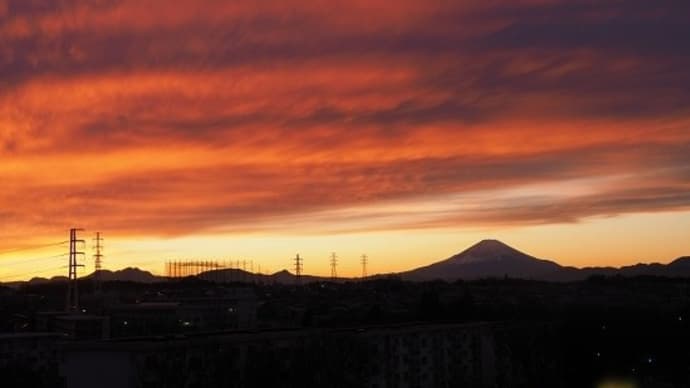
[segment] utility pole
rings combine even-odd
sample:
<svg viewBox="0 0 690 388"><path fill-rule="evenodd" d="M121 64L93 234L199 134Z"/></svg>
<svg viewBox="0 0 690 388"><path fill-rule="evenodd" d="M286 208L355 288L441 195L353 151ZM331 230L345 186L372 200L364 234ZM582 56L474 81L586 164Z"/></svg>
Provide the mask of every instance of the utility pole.
<svg viewBox="0 0 690 388"><path fill-rule="evenodd" d="M295 280L295 281L297 285L301 285L301 278L303 267L303 257L302 259L298 253L294 259Z"/></svg>
<svg viewBox="0 0 690 388"><path fill-rule="evenodd" d="M85 241L77 238L77 233L84 230L82 229L74 228L70 229L69 252L68 277L68 285L66 299L66 311L79 311L79 301L77 277L77 268L85 266L82 264L78 264L78 256L84 256L84 252L78 251L78 244L84 245Z"/></svg>
<svg viewBox="0 0 690 388"><path fill-rule="evenodd" d="M94 278L95 294L101 294L101 283L102 279L101 276L102 264L102 260L103 256L102 251L103 246L102 245L103 239L101 236L100 231L96 233L95 243L94 266L95 269L94 274Z"/></svg>
<svg viewBox="0 0 690 388"><path fill-rule="evenodd" d="M337 263L337 257L335 252L333 252L330 257L331 277L332 280L336 280L337 278L337 269L336 271Z"/></svg>
<svg viewBox="0 0 690 388"><path fill-rule="evenodd" d="M365 254L364 253L361 257L362 273L362 279L365 279L367 276L367 272L368 256Z"/></svg>

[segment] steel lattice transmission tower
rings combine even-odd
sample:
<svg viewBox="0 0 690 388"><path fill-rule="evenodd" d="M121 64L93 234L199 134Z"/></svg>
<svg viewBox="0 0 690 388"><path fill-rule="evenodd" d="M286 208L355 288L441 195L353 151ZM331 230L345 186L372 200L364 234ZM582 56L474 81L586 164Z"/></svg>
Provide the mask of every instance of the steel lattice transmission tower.
<svg viewBox="0 0 690 388"><path fill-rule="evenodd" d="M335 280L337 277L337 257L335 252L333 252L330 257L331 277L331 279Z"/></svg>
<svg viewBox="0 0 690 388"><path fill-rule="evenodd" d="M362 273L362 279L366 278L367 276L367 272L368 256L365 254L364 253L361 257Z"/></svg>
<svg viewBox="0 0 690 388"><path fill-rule="evenodd" d="M292 260L294 260L295 280L296 284L301 284L301 278L303 267L303 258L301 258L299 254L296 254L296 257Z"/></svg>
<svg viewBox="0 0 690 388"><path fill-rule="evenodd" d="M68 286L66 298L66 311L78 311L79 307L79 299L77 277L77 267L84 267L84 265L78 263L78 256L84 256L84 252L78 251L78 244L84 245L85 241L77 238L77 233L84 230L83 229L73 228L70 229L69 250L68 279Z"/></svg>
<svg viewBox="0 0 690 388"><path fill-rule="evenodd" d="M103 239L101 236L100 232L97 232L94 241L95 245L94 247L95 251L94 258L94 269L95 267L94 275L94 279L95 293L100 294L101 290L102 277L101 277L103 253L102 255L103 244L102 246Z"/></svg>

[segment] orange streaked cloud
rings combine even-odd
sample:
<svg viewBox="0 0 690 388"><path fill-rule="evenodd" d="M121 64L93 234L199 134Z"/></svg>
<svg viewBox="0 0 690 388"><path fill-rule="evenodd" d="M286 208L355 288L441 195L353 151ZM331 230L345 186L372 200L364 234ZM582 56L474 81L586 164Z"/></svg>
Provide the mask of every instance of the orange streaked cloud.
<svg viewBox="0 0 690 388"><path fill-rule="evenodd" d="M0 0L0 180L4 188L0 193L0 251L35 241L54 241L69 225L80 225L124 238L149 239L205 235L383 233L403 230L530 227L577 223L585 230L590 218L675 212L682 218L690 206L690 45L681 37L690 33L685 16L690 6L682 0L601 2L553 0L436 2L330 1L181 1L177 2L120 0L84 1Z"/></svg>

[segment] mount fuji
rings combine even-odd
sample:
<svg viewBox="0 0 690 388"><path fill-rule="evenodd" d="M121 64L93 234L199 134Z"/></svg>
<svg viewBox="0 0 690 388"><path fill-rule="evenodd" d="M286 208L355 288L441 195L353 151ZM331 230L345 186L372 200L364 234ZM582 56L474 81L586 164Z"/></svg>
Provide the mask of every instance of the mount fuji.
<svg viewBox="0 0 690 388"><path fill-rule="evenodd" d="M439 279L447 280L464 279L474 279L494 277L505 277L529 279L548 279L565 268L552 261L539 259L519 251L497 240L483 240L462 252L447 259L430 265L405 272L401 274L404 279L417 281Z"/></svg>

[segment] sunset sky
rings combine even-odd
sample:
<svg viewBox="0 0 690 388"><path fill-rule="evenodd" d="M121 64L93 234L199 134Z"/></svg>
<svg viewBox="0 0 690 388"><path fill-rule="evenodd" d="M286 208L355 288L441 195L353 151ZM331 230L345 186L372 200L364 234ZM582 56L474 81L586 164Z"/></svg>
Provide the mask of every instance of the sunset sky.
<svg viewBox="0 0 690 388"><path fill-rule="evenodd" d="M288 268L296 252L305 257L305 273L327 274L330 251L339 253L341 275L358 275L360 254L370 255L370 273L404 270L445 258L484 238L497 238L532 255L576 266L668 262L690 252L690 2L686 0L544 0L366 1L32 0L0 0L0 281L66 273L65 246L37 247L66 240L69 227L83 227L85 240L100 230L106 239L105 268L138 266L161 274L165 259L249 259L269 272ZM91 244L87 244L86 272L92 272Z"/></svg>

